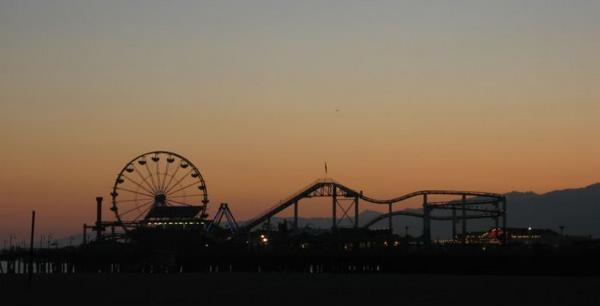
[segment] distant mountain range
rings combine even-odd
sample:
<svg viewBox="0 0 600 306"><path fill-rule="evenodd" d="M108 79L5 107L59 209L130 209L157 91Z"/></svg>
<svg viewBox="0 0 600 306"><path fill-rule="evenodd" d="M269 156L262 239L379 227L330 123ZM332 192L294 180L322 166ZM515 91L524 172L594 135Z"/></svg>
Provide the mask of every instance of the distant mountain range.
<svg viewBox="0 0 600 306"><path fill-rule="evenodd" d="M591 235L595 237L600 237L600 182L583 188L559 190L541 194L530 192L513 192L506 194L508 205L507 209L508 215L507 221L509 227L522 227L545 228L560 231L559 227L564 225L564 232L568 235ZM394 217L393 222L394 232L404 234L406 225L410 235L417 236L421 235L422 223L420 219L411 217ZM449 238L451 234L451 222L432 221L432 238L437 239ZM299 227L327 228L331 227L331 218L299 218ZM468 220L468 231L485 230L493 226L493 222L489 220ZM367 210L360 213L360 224L364 224L381 213ZM387 222L384 220L374 226L387 227ZM282 219L274 218L273 223L281 223ZM458 231L460 231L460 225L457 225Z"/></svg>
<svg viewBox="0 0 600 306"><path fill-rule="evenodd" d="M600 182L583 188L559 190L550 192L543 194L514 192L506 194L509 205L507 209L509 226L523 227L530 226L540 228L548 228L558 230L559 226L565 226L565 234L576 235L591 235L595 237L600 237Z"/></svg>

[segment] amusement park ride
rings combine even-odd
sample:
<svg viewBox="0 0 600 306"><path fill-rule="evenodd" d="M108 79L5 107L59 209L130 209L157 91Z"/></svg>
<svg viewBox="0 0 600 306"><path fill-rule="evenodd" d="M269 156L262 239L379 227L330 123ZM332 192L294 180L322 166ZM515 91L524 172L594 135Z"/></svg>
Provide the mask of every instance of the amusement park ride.
<svg viewBox="0 0 600 306"><path fill-rule="evenodd" d="M84 224L84 243L88 243L87 232L91 230L96 232L96 240L110 240L129 241L142 238L145 240L160 236L165 237L187 233L199 239L212 238L210 239L245 240L252 232L261 232L260 225L265 225L270 229L271 219L290 206L293 210L292 230L300 231L298 224L298 207L301 200L311 198L331 198L331 232L342 228L342 220L352 224L351 229L363 231L386 219L388 232L393 235L392 218L396 216L408 216L422 219L422 233L420 240L423 245L431 244L431 221L451 221L453 240L467 235L467 220L480 219L492 219L499 243L506 241L506 207L506 198L499 194L483 192L440 190L423 190L384 200L374 199L330 179L319 179L262 213L239 226L226 203L222 203L214 218L210 219L207 212L209 201L206 183L199 169L188 159L176 153L165 151L154 151L139 155L126 163L117 176L111 193L112 203L110 210L115 214L115 221L107 222L102 220L102 197L97 197L97 219L94 225ZM387 207L387 212L363 223L359 222L359 207L365 203ZM422 210L406 210L404 205L409 199L422 198ZM459 198L442 201L431 201L434 196L457 197ZM461 234L457 234L457 226L461 223Z"/></svg>
<svg viewBox="0 0 600 306"><path fill-rule="evenodd" d="M507 229L507 203L504 195L482 192L443 190L423 190L384 200L373 198L330 179L319 179L239 226L227 203L222 203L212 219L208 214L209 197L206 183L199 169L187 158L173 152L156 151L142 154L127 162L117 175L111 193L113 221L103 221L102 197L98 197L96 223L83 226L83 244L77 247L38 249L35 254L21 250L0 253L0 264L4 259L8 273L25 270L25 259L29 259L29 269L50 273L97 272L130 272L153 273L157 272L280 271L300 271L312 273L337 272L425 272L462 273L484 269L491 273L521 272L544 273L550 265L562 273L587 271L600 253L600 246L591 248L584 244L561 248L562 238L550 244L533 243L532 230ZM329 228L299 227L299 206L315 198L331 212ZM398 216L413 217L423 220L421 234L414 237L394 232L392 219ZM452 240L431 240L431 221L446 221L452 224ZM467 222L476 219L491 219L487 232L467 232ZM369 205L383 208L381 213L366 221L360 211ZM408 209L416 203L423 203L419 209ZM293 217L281 218L284 211ZM95 232L95 237L87 237L90 230ZM572 254L580 254L577 260L572 260ZM283 220L274 228L271 224ZM524 234L529 239L519 240Z"/></svg>
<svg viewBox="0 0 600 306"><path fill-rule="evenodd" d="M84 242L87 242L87 231L92 230L96 232L96 240L114 239L121 240L137 237L141 234L146 235L153 233L178 232L193 232L202 234L219 226L224 216L228 222L227 226L233 231L237 231L237 225L226 203L222 204L214 220L209 221L207 211L209 202L206 183L199 170L190 160L176 153L164 151L155 151L139 155L126 163L116 177L111 193L112 203L110 209L114 214L116 220L111 222L102 222L102 197L97 197L97 219L94 225L84 224ZM110 227L110 234L105 233Z"/></svg>

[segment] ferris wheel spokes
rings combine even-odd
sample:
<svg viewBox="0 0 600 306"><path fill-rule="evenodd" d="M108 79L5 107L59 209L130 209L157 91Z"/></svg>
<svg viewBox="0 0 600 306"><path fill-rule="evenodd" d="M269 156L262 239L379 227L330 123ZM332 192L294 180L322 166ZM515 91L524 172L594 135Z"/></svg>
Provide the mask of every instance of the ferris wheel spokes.
<svg viewBox="0 0 600 306"><path fill-rule="evenodd" d="M192 184L187 185L176 190L166 194L169 195L176 194L176 193L187 189L196 185L197 185L196 183L192 183ZM198 186L199 188L203 186Z"/></svg>
<svg viewBox="0 0 600 306"><path fill-rule="evenodd" d="M208 203L208 199L205 182L199 170L187 159L175 153L164 151L156 151L140 155L129 162L118 175L114 185L112 194L113 206L111 210L127 232L133 224L145 224L143 220L158 218L162 220L173 218L190 218L204 218ZM179 210L179 206L186 206L197 207L194 209ZM197 192L192 191L193 186L198 188ZM136 171L135 175L129 174ZM184 173L181 177L179 172Z"/></svg>
<svg viewBox="0 0 600 306"><path fill-rule="evenodd" d="M155 189L142 174L134 164L132 162L134 172L144 181L149 188L153 190L153 193L157 191Z"/></svg>
<svg viewBox="0 0 600 306"><path fill-rule="evenodd" d="M171 163L167 157L167 162L165 164L165 170L163 174L163 180L161 186L161 190L165 190L165 183L166 181L169 168L169 166Z"/></svg>
<svg viewBox="0 0 600 306"><path fill-rule="evenodd" d="M132 212L134 212L144 207L154 203L154 200L150 200L152 201L148 201L140 205L138 205L124 212L120 213L121 216L124 216Z"/></svg>
<svg viewBox="0 0 600 306"><path fill-rule="evenodd" d="M187 173L180 178L177 182L168 188L165 192L167 194L168 194L172 191L171 190L177 186L190 175L193 170L194 169L190 169Z"/></svg>
<svg viewBox="0 0 600 306"><path fill-rule="evenodd" d="M116 187L116 189L121 190L122 190L132 193L140 195L144 195L146 196L153 197L155 196L147 193L145 193L136 191L128 189L121 187Z"/></svg>
<svg viewBox="0 0 600 306"><path fill-rule="evenodd" d="M144 165L148 173L148 175L152 184L153 188L156 190L158 190L154 181L154 179L152 173L149 168L147 161L145 161L145 157L144 156L144 161L143 165Z"/></svg>
<svg viewBox="0 0 600 306"><path fill-rule="evenodd" d="M155 193L155 191L147 189L146 187L134 180L123 174L123 177L130 181L134 184L139 187L145 191L149 193Z"/></svg>
<svg viewBox="0 0 600 306"><path fill-rule="evenodd" d="M173 180L176 176L180 168L181 167L176 167L176 169L174 173L172 174L174 175L170 175L170 177L169 181L163 189L164 190L166 191L167 189L170 185Z"/></svg>

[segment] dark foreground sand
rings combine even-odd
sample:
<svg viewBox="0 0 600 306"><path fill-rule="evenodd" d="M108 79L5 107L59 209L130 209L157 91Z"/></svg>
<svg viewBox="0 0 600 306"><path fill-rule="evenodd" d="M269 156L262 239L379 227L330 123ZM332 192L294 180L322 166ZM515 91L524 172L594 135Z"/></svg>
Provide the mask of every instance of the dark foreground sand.
<svg viewBox="0 0 600 306"><path fill-rule="evenodd" d="M0 306L23 305L196 305L479 305L576 305L600 305L600 277L471 276L379 274L311 274L289 273L208 273L204 274L173 274L169 275L129 274L39 275L35 276L32 292L25 292L26 277L20 276L0 275Z"/></svg>

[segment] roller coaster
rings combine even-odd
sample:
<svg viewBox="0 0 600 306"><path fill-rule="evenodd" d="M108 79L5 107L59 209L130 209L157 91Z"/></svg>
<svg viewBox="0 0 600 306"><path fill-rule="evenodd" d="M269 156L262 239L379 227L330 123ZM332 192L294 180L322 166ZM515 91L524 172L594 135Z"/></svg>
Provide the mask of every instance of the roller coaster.
<svg viewBox="0 0 600 306"><path fill-rule="evenodd" d="M362 191L356 191L329 178L324 178L315 181L247 222L240 230L248 232L265 222L270 223L270 219L292 205L293 209L293 228L298 229L298 210L299 202L303 199L319 197L328 197L332 199L331 210L331 229L335 230L339 225L341 220L350 220L354 228L358 228L360 224L359 215L360 200L368 203L387 206L388 212L380 215L364 224L362 228L369 228L383 220L388 220L388 230L393 231L392 218L396 216L407 216L421 218L423 222L423 230L422 235L423 243L431 243L431 220L452 221L453 229L452 237L457 237L456 223L462 222L462 228L463 238L467 230L467 220L474 219L494 219L495 227L499 228L501 218L503 232L506 232L506 198L500 194L485 192L442 190L424 190L410 193L394 198L382 200L366 196ZM394 208L402 206L406 201L418 197L422 197L422 209L420 213L408 210L394 210ZM428 201L429 196L459 196L461 200L455 200L432 202ZM434 215L433 211L450 211L452 215ZM350 215L353 208L353 216Z"/></svg>

